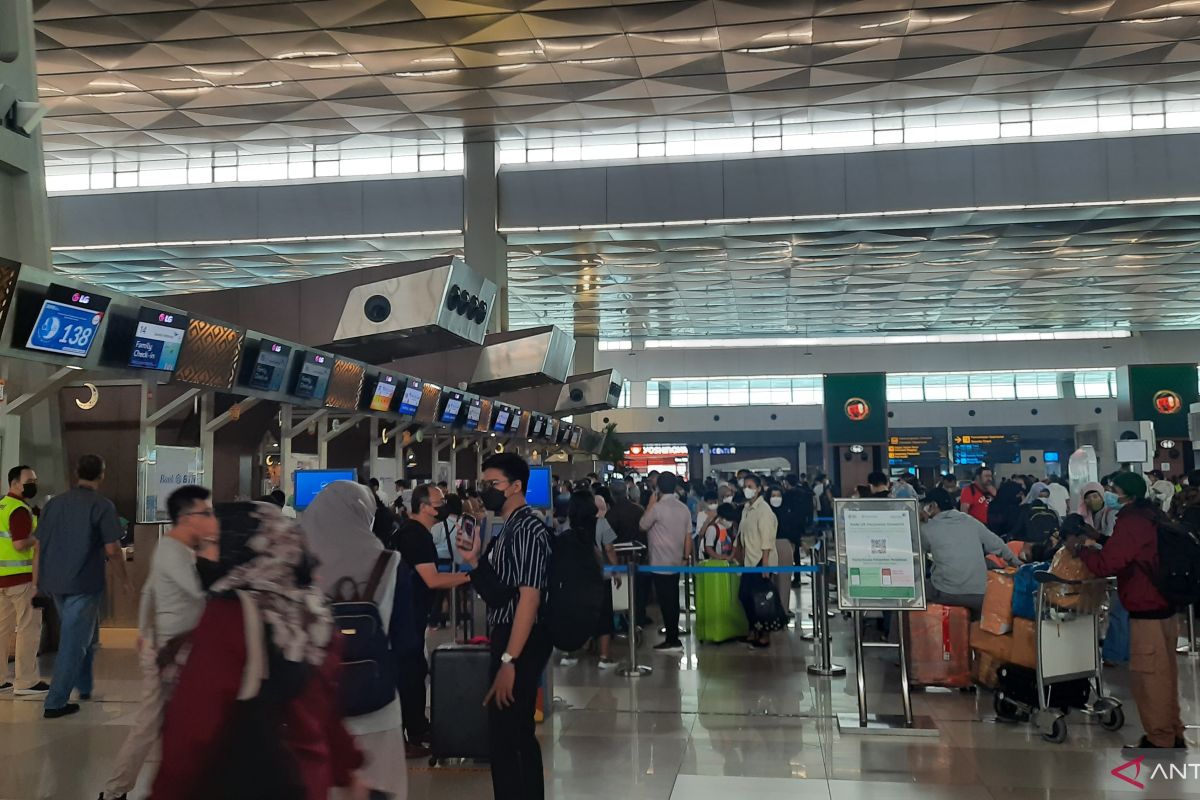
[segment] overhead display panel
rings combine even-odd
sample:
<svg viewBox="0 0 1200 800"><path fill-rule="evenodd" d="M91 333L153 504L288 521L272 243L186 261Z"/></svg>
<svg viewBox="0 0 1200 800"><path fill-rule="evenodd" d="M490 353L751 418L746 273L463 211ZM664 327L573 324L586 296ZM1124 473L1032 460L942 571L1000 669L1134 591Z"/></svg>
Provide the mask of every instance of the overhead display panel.
<svg viewBox="0 0 1200 800"><path fill-rule="evenodd" d="M955 434L954 439L954 463L962 465L974 466L1013 463L1020 463L1020 437L1016 434L994 433L973 434Z"/></svg>
<svg viewBox="0 0 1200 800"><path fill-rule="evenodd" d="M328 385L333 367L333 356L311 351L304 353L292 383L291 394L301 398L322 401L328 389Z"/></svg>
<svg viewBox="0 0 1200 800"><path fill-rule="evenodd" d="M248 387L263 391L276 392L281 390L291 353L291 346L267 339L262 339L259 343L257 353L245 382Z"/></svg>
<svg viewBox="0 0 1200 800"><path fill-rule="evenodd" d="M462 393L457 391L449 391L444 393L443 401L441 411L438 417L438 421L444 425L456 425L459 416L463 409L464 397Z"/></svg>
<svg viewBox="0 0 1200 800"><path fill-rule="evenodd" d="M401 415L415 416L421 403L422 398L423 382L415 378L408 378L405 383L402 395L399 402L397 410Z"/></svg>
<svg viewBox="0 0 1200 800"><path fill-rule="evenodd" d="M910 435L889 435L888 444L888 455L890 467L938 467L946 456L943 437L932 434L914 434Z"/></svg>
<svg viewBox="0 0 1200 800"><path fill-rule="evenodd" d="M129 366L136 368L172 371L176 368L188 325L188 317L183 313L166 311L144 306L139 312L137 325L128 362Z"/></svg>
<svg viewBox="0 0 1200 800"><path fill-rule="evenodd" d="M468 430L476 430L479 426L482 410L482 400L477 398L470 401L467 412L465 427Z"/></svg>
<svg viewBox="0 0 1200 800"><path fill-rule="evenodd" d="M373 411L388 412L391 408L401 379L387 374L380 374L377 380L369 402L369 409Z"/></svg>
<svg viewBox="0 0 1200 800"><path fill-rule="evenodd" d="M95 339L110 301L109 297L56 284L50 284L37 317L25 343L25 348L68 356L86 358Z"/></svg>

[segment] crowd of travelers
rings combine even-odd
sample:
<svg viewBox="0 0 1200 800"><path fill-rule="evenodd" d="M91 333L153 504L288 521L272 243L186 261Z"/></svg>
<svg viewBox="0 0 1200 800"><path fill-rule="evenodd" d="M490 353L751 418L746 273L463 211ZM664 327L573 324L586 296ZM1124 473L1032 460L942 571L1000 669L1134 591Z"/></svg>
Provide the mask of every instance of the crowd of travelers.
<svg viewBox="0 0 1200 800"><path fill-rule="evenodd" d="M762 651L794 615L787 603L798 580L769 568L802 563L817 527L832 514L834 489L826 475L767 477L744 469L726 479L685 480L668 471L604 480L594 473L577 482L554 477L549 510L536 511L524 500L531 471L520 456L499 454L484 460L481 480L471 485L397 482L394 497L383 496L379 482L336 481L322 490L298 521L279 496L215 505L206 487L182 486L168 498L169 527L156 546L140 598L138 651L142 701L99 800L128 797L155 742L161 739L162 761L153 782L152 798L405 798L407 791L406 758L429 756L427 633L445 625L450 591L481 598L486 606L491 686L486 695L493 786L496 798L538 798L544 795L541 756L534 725L538 686L553 649L545 602L555 537L574 537L594 549L597 566L637 561L635 625L649 625L648 603L658 605L664 637L652 649L669 654L682 650L679 567L697 562L764 569L739 575L734 594L745 620L744 643ZM981 610L989 566L1047 560L1062 547L1078 555L1096 577L1117 577L1104 658L1130 664L1131 684L1145 730L1142 748L1182 748L1175 661L1176 609L1156 584L1158 529L1167 519L1194 529L1200 518L1200 471L1178 485L1159 476L1123 471L1082 487L1074 508L1065 484L1015 475L997 484L991 469L979 468L968 484L943 475L932 487L876 472L850 496L916 499L929 561L929 601ZM116 509L101 493L105 470L102 458L88 454L77 462L77 486L36 509L37 474L29 465L13 467L0 510L0 625L15 630L15 674L0 690L42 701L46 720L70 716L93 697L93 664L103 592L130 590ZM39 677L36 658L41 609L52 603L60 619L60 640L51 681ZM606 592L595 630L587 630L599 669L612 668L613 593ZM346 605L370 607L376 639L347 638ZM362 642L378 648L370 674L360 668ZM563 664L577 664L582 651L563 652Z"/></svg>

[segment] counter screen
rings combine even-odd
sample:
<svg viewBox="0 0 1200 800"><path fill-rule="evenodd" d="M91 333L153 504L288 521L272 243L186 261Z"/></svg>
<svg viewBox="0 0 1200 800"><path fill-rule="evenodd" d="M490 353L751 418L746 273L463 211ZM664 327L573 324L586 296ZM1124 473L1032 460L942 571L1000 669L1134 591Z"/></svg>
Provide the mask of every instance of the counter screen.
<svg viewBox="0 0 1200 800"><path fill-rule="evenodd" d="M290 346L264 339L260 343L259 352L248 384L251 388L274 392L280 390L290 355Z"/></svg>
<svg viewBox="0 0 1200 800"><path fill-rule="evenodd" d="M184 314L143 307L140 311L132 349L128 363L130 367L169 371L173 371L176 366L188 324L188 318Z"/></svg>
<svg viewBox="0 0 1200 800"><path fill-rule="evenodd" d="M370 410L385 412L390 409L397 387L397 380L394 376L386 375L381 375L376 385L370 405Z"/></svg>
<svg viewBox="0 0 1200 800"><path fill-rule="evenodd" d="M39 314L26 343L26 348L71 356L85 357L88 353L109 303L109 297L78 291L61 285L50 284Z"/></svg>
<svg viewBox="0 0 1200 800"><path fill-rule="evenodd" d="M482 401L477 399L471 402L468 412L465 427L470 430L474 430L478 428L482 408Z"/></svg>
<svg viewBox="0 0 1200 800"><path fill-rule="evenodd" d="M508 427L508 432L514 432L519 428L522 415L520 409L513 409L509 420Z"/></svg>
<svg viewBox="0 0 1200 800"><path fill-rule="evenodd" d="M318 400L323 399L327 391L329 379L332 371L332 357L312 352L304 354L301 366L297 376L293 394L299 397Z"/></svg>
<svg viewBox="0 0 1200 800"><path fill-rule="evenodd" d="M451 425L455 423L462 407L462 395L450 395L440 420L441 424Z"/></svg>
<svg viewBox="0 0 1200 800"><path fill-rule="evenodd" d="M497 412L495 420L491 429L496 432L506 432L511 415L510 409L501 407Z"/></svg>
<svg viewBox="0 0 1200 800"><path fill-rule="evenodd" d="M422 381L415 379L410 379L407 383L399 405L399 413L406 415L412 416L416 414L422 398L422 393L423 385Z"/></svg>

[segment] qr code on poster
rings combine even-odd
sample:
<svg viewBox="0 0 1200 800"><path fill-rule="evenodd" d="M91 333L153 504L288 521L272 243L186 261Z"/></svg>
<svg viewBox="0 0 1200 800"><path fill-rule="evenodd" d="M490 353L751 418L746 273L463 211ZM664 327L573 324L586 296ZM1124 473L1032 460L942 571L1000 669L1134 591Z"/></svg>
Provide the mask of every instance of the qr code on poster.
<svg viewBox="0 0 1200 800"><path fill-rule="evenodd" d="M886 555L887 551L887 544L886 539L871 539L871 555Z"/></svg>

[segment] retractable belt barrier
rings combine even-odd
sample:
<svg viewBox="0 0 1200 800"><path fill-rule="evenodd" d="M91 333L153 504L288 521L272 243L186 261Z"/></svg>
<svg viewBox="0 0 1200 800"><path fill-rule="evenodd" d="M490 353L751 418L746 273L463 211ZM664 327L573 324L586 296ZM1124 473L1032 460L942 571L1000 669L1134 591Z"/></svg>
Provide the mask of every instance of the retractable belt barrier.
<svg viewBox="0 0 1200 800"><path fill-rule="evenodd" d="M672 574L771 574L794 573L815 573L820 571L821 567L808 565L801 566L742 567L728 566L650 566L638 565L637 573ZM629 572L629 565L609 565L604 567L605 574L621 574Z"/></svg>

